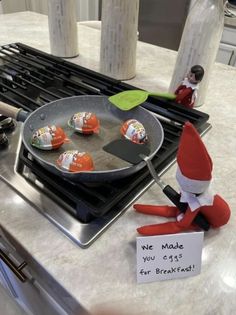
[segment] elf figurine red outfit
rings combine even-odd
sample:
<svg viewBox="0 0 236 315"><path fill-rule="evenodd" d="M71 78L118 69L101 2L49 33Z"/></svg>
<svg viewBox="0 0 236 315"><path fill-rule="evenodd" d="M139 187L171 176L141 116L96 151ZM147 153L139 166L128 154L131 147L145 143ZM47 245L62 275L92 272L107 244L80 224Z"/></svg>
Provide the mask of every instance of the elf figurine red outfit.
<svg viewBox="0 0 236 315"><path fill-rule="evenodd" d="M212 177L212 161L198 133L192 124L188 122L184 125L177 154L177 167L176 178L180 187L181 198L180 201L188 204L187 212L181 214L176 206L160 206L136 204L134 206L135 210L141 213L169 217L175 217L176 221L139 227L137 230L141 235L155 235L172 234L180 232L188 231L197 229L193 222L196 216L199 212L203 214L212 228L217 228L224 225L229 221L230 215L230 209L227 203L218 195L213 195L208 189L210 185Z"/></svg>
<svg viewBox="0 0 236 315"><path fill-rule="evenodd" d="M204 75L204 70L200 65L196 65L191 68L191 69L187 76L182 82L180 86L176 89L175 93L176 97L175 102L176 102L183 105L187 108L193 108L195 102L197 97L197 92L199 84L202 79Z"/></svg>

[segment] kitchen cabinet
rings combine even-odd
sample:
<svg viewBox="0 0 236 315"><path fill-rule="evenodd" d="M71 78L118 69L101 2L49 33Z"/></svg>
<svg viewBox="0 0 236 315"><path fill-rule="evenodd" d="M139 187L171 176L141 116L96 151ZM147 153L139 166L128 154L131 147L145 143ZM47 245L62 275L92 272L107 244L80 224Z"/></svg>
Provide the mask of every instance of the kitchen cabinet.
<svg viewBox="0 0 236 315"><path fill-rule="evenodd" d="M216 61L219 62L229 65L233 65L235 64L236 54L236 47L226 44L224 44L220 43L220 47L219 48L217 57Z"/></svg>
<svg viewBox="0 0 236 315"><path fill-rule="evenodd" d="M232 27L224 27L224 29L221 40L216 60L218 62L233 66L236 66L236 28Z"/></svg>
<svg viewBox="0 0 236 315"><path fill-rule="evenodd" d="M27 314L11 297L4 288L3 288L0 283L0 296L1 314L4 315L27 315Z"/></svg>
<svg viewBox="0 0 236 315"><path fill-rule="evenodd" d="M49 294L45 291L43 287L36 279L32 277L23 284L8 267L7 265L0 261L0 271L5 281L5 288L16 302L18 303L27 314L34 315L41 315L43 310L43 315L64 315L68 314L61 306L57 304L55 300L53 300ZM27 272L28 276L30 274Z"/></svg>
<svg viewBox="0 0 236 315"><path fill-rule="evenodd" d="M3 0L1 1L2 9L2 13L10 13L24 11L32 11L44 14L47 14L47 0Z"/></svg>
<svg viewBox="0 0 236 315"><path fill-rule="evenodd" d="M47 15L48 13L48 1L50 0L3 0L1 1L2 7L2 13L10 13L24 11L31 11ZM98 20L99 10L99 0L91 0L87 1L81 0L76 0L77 8L77 17L78 21L93 20Z"/></svg>
<svg viewBox="0 0 236 315"><path fill-rule="evenodd" d="M46 286L31 264L27 262L27 265L22 269L22 273L26 276L26 281L24 282L17 277L14 270L9 267L9 262L13 265L18 266L25 260L21 257L21 253L12 245L0 227L0 248L1 252L0 265L0 284L7 290L9 294L22 308L27 314L34 315L67 315L72 313L68 306L63 304L63 297L55 295L55 292L50 292L47 285Z"/></svg>
<svg viewBox="0 0 236 315"><path fill-rule="evenodd" d="M37 12L43 14L47 14L48 10L47 5L48 7L47 1L49 0L3 0L1 1L2 5L2 13L10 13L24 11L32 11Z"/></svg>
<svg viewBox="0 0 236 315"><path fill-rule="evenodd" d="M2 13L11 13L15 12L26 11L27 9L26 4L26 0L2 0L1 3L2 9Z"/></svg>
<svg viewBox="0 0 236 315"><path fill-rule="evenodd" d="M48 0L26 0L26 2L27 10L40 13L43 14L47 14L48 12Z"/></svg>

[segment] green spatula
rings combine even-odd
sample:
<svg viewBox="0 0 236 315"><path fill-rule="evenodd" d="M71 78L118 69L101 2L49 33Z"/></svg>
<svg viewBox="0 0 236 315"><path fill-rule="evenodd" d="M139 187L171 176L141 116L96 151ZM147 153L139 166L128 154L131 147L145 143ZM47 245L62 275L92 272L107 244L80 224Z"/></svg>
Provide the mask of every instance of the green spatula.
<svg viewBox="0 0 236 315"><path fill-rule="evenodd" d="M147 100L148 96L158 96L166 99L173 100L176 98L176 95L169 93L155 92L149 92L142 90L127 90L129 91L124 91L109 97L109 101L117 107L122 110L129 110L141 104Z"/></svg>

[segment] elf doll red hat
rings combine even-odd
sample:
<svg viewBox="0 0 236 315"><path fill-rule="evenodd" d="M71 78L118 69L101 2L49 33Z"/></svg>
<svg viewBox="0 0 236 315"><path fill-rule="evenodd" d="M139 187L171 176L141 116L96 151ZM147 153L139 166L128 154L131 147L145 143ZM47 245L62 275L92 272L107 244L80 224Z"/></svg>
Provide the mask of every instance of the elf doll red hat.
<svg viewBox="0 0 236 315"><path fill-rule="evenodd" d="M185 123L181 137L177 155L177 162L178 166L176 174L176 178L180 186L183 191L196 194L200 194L207 190L210 184L212 177L212 170L213 166L212 161L206 149L206 148L194 126L189 122Z"/></svg>

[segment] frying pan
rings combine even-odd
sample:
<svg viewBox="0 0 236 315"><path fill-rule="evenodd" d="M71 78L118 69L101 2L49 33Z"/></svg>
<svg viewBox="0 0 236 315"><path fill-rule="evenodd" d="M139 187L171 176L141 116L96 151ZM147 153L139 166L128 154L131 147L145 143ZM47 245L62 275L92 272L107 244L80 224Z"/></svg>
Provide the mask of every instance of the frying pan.
<svg viewBox="0 0 236 315"><path fill-rule="evenodd" d="M30 114L21 109L10 106L0 101L0 113L6 116L12 117L19 121L24 121L22 132L22 140L27 150L31 153L35 160L39 163L46 169L54 174L61 176L74 182L100 182L116 180L130 175L142 169L145 165L144 161L134 165L115 156L103 151L103 146L118 138L121 138L120 129L121 125L128 119L136 119L142 123L146 130L148 137L148 145L150 152L148 156L151 160L161 146L163 141L163 129L157 118L153 116L150 112L141 107L137 107L129 111L122 111L109 102L108 97L104 96L75 96L54 101L42 106ZM31 141L33 133L40 128L49 125L56 125L62 127L71 143L64 143L59 149L51 151L44 151L31 146ZM57 157L66 150L77 150L90 153L93 159L95 170L89 171L72 173L59 168L56 163ZM68 121L75 113L84 111L95 113L100 121L100 134L84 135L74 132L67 124Z"/></svg>

